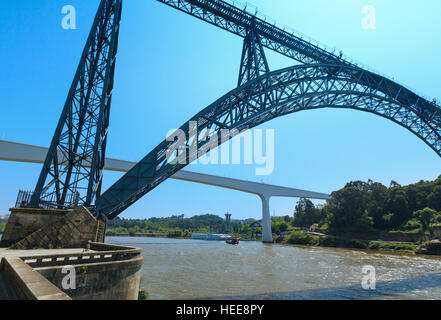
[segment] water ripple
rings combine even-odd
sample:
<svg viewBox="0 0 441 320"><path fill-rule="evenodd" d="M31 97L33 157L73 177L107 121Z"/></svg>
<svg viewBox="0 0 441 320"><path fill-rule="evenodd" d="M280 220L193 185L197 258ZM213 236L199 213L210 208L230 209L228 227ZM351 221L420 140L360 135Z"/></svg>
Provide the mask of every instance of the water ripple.
<svg viewBox="0 0 441 320"><path fill-rule="evenodd" d="M278 299L285 300L312 299L316 300L333 299L441 299L441 274L439 273L441 262L440 257L427 257L332 248L317 248L274 245L266 245L256 242L243 242L238 246L233 246L220 242L150 238L130 238L108 237L108 242L143 248L144 264L142 274L141 286L147 290L151 299ZM364 265L373 265L376 270L377 282L375 290L364 290L361 286L363 275L361 271Z"/></svg>

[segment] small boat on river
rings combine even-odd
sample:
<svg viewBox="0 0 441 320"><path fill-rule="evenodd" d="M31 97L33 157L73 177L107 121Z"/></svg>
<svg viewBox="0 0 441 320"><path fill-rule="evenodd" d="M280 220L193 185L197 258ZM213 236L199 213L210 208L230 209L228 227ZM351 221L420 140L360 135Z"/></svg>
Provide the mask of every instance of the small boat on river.
<svg viewBox="0 0 441 320"><path fill-rule="evenodd" d="M239 243L239 239L237 238L234 238L226 240L226 243L229 244L234 245L238 245Z"/></svg>

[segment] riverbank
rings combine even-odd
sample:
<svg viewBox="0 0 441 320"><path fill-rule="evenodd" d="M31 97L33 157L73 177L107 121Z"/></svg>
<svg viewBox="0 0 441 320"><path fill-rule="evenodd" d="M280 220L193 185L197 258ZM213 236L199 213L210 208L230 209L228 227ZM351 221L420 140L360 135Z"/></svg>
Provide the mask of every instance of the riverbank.
<svg viewBox="0 0 441 320"><path fill-rule="evenodd" d="M169 238L167 233L137 233L133 234L125 233L107 233L106 236L119 237L143 237L162 238ZM177 237L175 238L181 239L185 239L188 237Z"/></svg>
<svg viewBox="0 0 441 320"><path fill-rule="evenodd" d="M112 233L105 236L110 237L131 237L135 238L140 237L154 238L175 239L191 239L191 234L187 236L170 236L166 233L136 233L131 235L127 233ZM229 234L234 238L239 238L241 242L242 241L259 241L260 243L261 239L259 238L254 238L250 237L247 235L233 234Z"/></svg>
<svg viewBox="0 0 441 320"><path fill-rule="evenodd" d="M300 245L318 247L327 247L349 249L371 250L382 251L397 251L412 254L437 255L441 256L441 242L434 240L432 241L408 242L370 240L354 239L345 237L298 231L293 231L291 235L286 237L278 236L273 238L275 244ZM185 237L171 237L164 233L135 234L131 235L124 233L119 234L113 234L108 236L137 238L142 237L152 238L175 239L185 240L190 238L189 236ZM242 235L234 234L233 236L240 239L240 241L261 241L261 239L251 238Z"/></svg>
<svg viewBox="0 0 441 320"><path fill-rule="evenodd" d="M296 231L291 233L291 235L287 237L278 237L274 238L275 243L293 245L302 245L318 247L325 247L346 248L372 250L387 251L398 251L416 254L437 255L441 255L441 242L438 240L414 243L396 242L384 241L360 240L320 234L315 234L304 232Z"/></svg>

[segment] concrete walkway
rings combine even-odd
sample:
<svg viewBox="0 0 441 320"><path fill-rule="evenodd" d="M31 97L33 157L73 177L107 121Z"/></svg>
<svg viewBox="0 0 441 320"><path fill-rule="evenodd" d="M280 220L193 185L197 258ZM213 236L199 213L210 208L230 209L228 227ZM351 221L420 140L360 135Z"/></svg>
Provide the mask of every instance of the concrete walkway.
<svg viewBox="0 0 441 320"><path fill-rule="evenodd" d="M73 254L82 253L84 249L75 248L73 249L47 249L25 250L9 250L5 248L0 248L0 263L2 257L20 257L24 256L28 257L39 256L56 255ZM90 250L88 251L90 252L94 252L96 251Z"/></svg>

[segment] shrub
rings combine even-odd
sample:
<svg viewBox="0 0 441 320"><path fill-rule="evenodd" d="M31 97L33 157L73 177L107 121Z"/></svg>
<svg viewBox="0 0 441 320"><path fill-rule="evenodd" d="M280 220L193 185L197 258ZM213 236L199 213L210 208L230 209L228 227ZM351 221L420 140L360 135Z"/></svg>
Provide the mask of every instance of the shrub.
<svg viewBox="0 0 441 320"><path fill-rule="evenodd" d="M174 230L172 231L168 231L168 237L173 238L180 237L182 236L182 232L179 230Z"/></svg>
<svg viewBox="0 0 441 320"><path fill-rule="evenodd" d="M140 289L138 295L138 300L147 300L148 294L148 292L144 289Z"/></svg>
<svg viewBox="0 0 441 320"><path fill-rule="evenodd" d="M421 229L422 227L422 223L415 218L410 220L409 220L402 225L401 229L404 230L408 231L417 229Z"/></svg>
<svg viewBox="0 0 441 320"><path fill-rule="evenodd" d="M368 249L376 250L380 248L380 244L377 242L370 242L368 246Z"/></svg>
<svg viewBox="0 0 441 320"><path fill-rule="evenodd" d="M368 243L365 241L346 239L342 238L332 237L323 236L319 238L322 246L332 247L353 248L361 249L365 249L368 247Z"/></svg>
<svg viewBox="0 0 441 320"><path fill-rule="evenodd" d="M399 250L416 250L418 246L414 244L399 243L389 242L385 242L371 241L369 244L368 248L371 249L380 249Z"/></svg>
<svg viewBox="0 0 441 320"><path fill-rule="evenodd" d="M293 244L307 245L310 244L311 238L311 236L302 232L298 231L293 231L295 232L292 232L287 241L288 243Z"/></svg>
<svg viewBox="0 0 441 320"><path fill-rule="evenodd" d="M437 242L424 242L420 247L419 249L423 249L427 250L423 253L427 254L432 255L441 255L441 243Z"/></svg>
<svg viewBox="0 0 441 320"><path fill-rule="evenodd" d="M324 233L326 233L327 232L329 228L328 223L324 222L326 223L323 223L321 226L320 224L318 230Z"/></svg>

